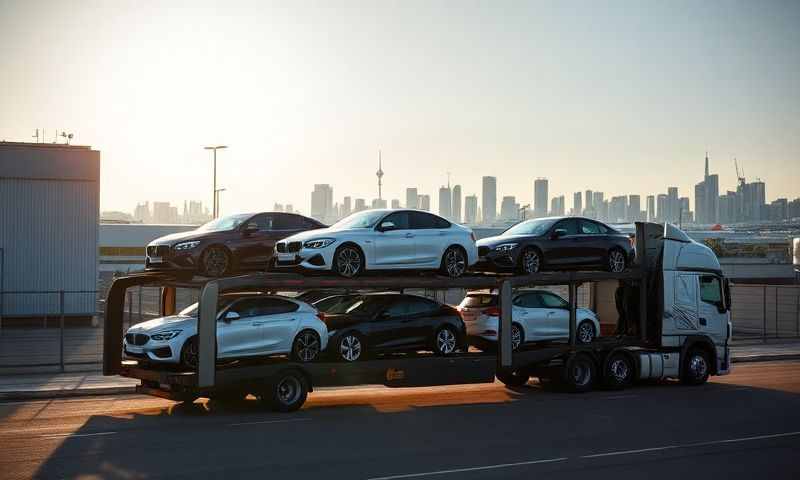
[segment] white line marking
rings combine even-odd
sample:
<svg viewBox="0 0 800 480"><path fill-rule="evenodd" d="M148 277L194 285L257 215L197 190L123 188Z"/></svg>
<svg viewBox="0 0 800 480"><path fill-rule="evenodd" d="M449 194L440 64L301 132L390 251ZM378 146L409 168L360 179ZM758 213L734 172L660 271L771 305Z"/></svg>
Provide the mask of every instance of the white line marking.
<svg viewBox="0 0 800 480"><path fill-rule="evenodd" d="M112 435L118 432L98 432L96 433L76 434L72 433L52 434L45 435L41 435L42 438L54 439L55 438L67 438L67 439L71 438L82 437L99 436Z"/></svg>
<svg viewBox="0 0 800 480"><path fill-rule="evenodd" d="M600 397L600 399L607 400L619 399L628 398L634 398L640 396L638 395L619 395L615 396L610 396Z"/></svg>
<svg viewBox="0 0 800 480"><path fill-rule="evenodd" d="M551 463L563 461L567 459L565 456L561 458L548 459L502 464L474 467L469 467L420 473L408 474L404 474L380 477L373 477L368 480L389 480L418 477L440 475L466 472L487 470L529 465Z"/></svg>
<svg viewBox="0 0 800 480"><path fill-rule="evenodd" d="M612 456L669 450L674 449L716 445L766 439L776 438L800 435L800 431L795 432L791 432L776 434L755 436L704 442L700 442L687 444L672 445L632 450L610 452L598 454L585 455L580 458L597 458L601 457Z"/></svg>
<svg viewBox="0 0 800 480"><path fill-rule="evenodd" d="M258 421L250 422L232 423L227 426L239 426L248 425L265 424L282 423L297 422L304 421L308 421L313 420L310 418L300 418L296 419L272 420Z"/></svg>

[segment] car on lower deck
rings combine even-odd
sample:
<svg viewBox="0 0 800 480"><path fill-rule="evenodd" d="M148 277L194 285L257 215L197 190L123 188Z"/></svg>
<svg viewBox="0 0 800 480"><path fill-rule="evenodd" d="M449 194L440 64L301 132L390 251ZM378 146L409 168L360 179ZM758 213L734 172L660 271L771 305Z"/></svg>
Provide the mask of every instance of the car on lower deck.
<svg viewBox="0 0 800 480"><path fill-rule="evenodd" d="M391 209L375 209L355 213L325 229L301 233L284 239L276 244L276 267L317 271L330 271L342 277L355 278L366 271L433 270L453 278L461 276L477 259L474 234L471 229L452 223L445 219L424 211Z"/></svg>
<svg viewBox="0 0 800 480"><path fill-rule="evenodd" d="M512 349L516 350L526 343L531 342L569 339L569 303L555 293L545 290L521 290L513 294L512 301L512 328L511 333ZM480 348L494 347L498 341L500 316L499 297L497 293L483 292L469 292L457 308L466 326L470 343ZM591 343L600 334L600 325L596 314L589 309L576 308L576 338L579 343Z"/></svg>
<svg viewBox="0 0 800 480"><path fill-rule="evenodd" d="M313 219L292 213L274 212L232 214L213 220L192 231L177 233L158 238L147 245L145 265L147 270L159 270L182 271L213 277L219 277L246 270L264 270L272 262L275 242L287 236L309 230L324 228L323 224Z"/></svg>
<svg viewBox="0 0 800 480"><path fill-rule="evenodd" d="M327 346L328 330L318 311L306 303L286 297L258 294L230 294L220 296L217 319L217 359L233 359L288 354L296 361L307 362L315 360ZM128 357L150 363L181 365L189 370L197 367L197 346L198 304L194 303L176 315L154 319L134 325L128 329L123 338L123 353Z"/></svg>
<svg viewBox="0 0 800 480"><path fill-rule="evenodd" d="M634 260L634 250L630 237L598 221L580 217L552 217L524 221L512 226L500 235L482 239L477 242L479 261L472 269L479 271L504 272L513 272L521 274L530 274L545 270L582 269L601 269L618 273L624 271Z"/></svg>
<svg viewBox="0 0 800 480"><path fill-rule="evenodd" d="M322 310L329 333L329 355L337 360L351 362L364 359L367 354L372 355L403 352L408 353L424 350L431 351L439 355L449 355L466 348L466 329L463 321L454 308L424 297L398 293L369 293L371 294L343 295L333 299L323 299L330 305L326 310Z"/></svg>

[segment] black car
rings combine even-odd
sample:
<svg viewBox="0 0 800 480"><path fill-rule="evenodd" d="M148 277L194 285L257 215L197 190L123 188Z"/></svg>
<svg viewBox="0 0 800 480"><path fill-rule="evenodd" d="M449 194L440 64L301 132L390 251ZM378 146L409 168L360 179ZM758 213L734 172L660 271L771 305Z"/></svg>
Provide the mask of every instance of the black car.
<svg viewBox="0 0 800 480"><path fill-rule="evenodd" d="M515 272L522 274L536 273L541 270L551 270L585 268L599 268L614 272L623 272L634 258L634 251L630 238L626 235L598 221L579 217L551 217L524 221L514 225L498 236L482 239L477 242L479 261L472 269L480 271Z"/></svg>
<svg viewBox="0 0 800 480"><path fill-rule="evenodd" d="M423 297L397 293L374 293L342 296L341 301L335 302L322 314L330 335L327 351L336 359L351 362L363 359L368 354L372 355L401 352L415 352L421 350L430 350L439 355L448 355L467 348L466 339L466 327L458 312L454 308Z"/></svg>
<svg viewBox="0 0 800 480"><path fill-rule="evenodd" d="M256 269L265 270L271 265L275 243L285 237L304 231L326 227L316 220L292 213L270 212L237 214L221 217L205 224L193 231L177 233L158 238L146 246L146 270L160 269L188 271L212 277L224 276L237 271Z"/></svg>

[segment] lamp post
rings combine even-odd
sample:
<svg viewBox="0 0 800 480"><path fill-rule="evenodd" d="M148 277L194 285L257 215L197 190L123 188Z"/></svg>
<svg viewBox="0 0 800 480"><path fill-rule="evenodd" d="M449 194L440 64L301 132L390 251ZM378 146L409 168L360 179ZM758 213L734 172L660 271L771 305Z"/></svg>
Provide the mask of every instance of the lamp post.
<svg viewBox="0 0 800 480"><path fill-rule="evenodd" d="M217 210L217 215L219 212L219 193L227 190L225 189L227 188L217 188L219 189L215 189L215 195L214 199Z"/></svg>
<svg viewBox="0 0 800 480"><path fill-rule="evenodd" d="M216 164L217 150L227 148L227 145L219 145L215 146L207 146L203 148L206 150L213 150L213 186L212 195L213 207L212 212L213 218L217 218L218 214L217 196L216 175Z"/></svg>

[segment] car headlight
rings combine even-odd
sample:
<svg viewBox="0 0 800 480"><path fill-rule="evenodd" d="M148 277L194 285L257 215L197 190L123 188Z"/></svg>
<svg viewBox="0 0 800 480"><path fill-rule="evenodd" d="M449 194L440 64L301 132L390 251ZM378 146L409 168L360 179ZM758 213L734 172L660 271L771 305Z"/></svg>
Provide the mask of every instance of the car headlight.
<svg viewBox="0 0 800 480"><path fill-rule="evenodd" d="M499 245L493 249L495 250L495 251L503 253L507 253L511 251L519 245L516 243L506 243L504 244Z"/></svg>
<svg viewBox="0 0 800 480"><path fill-rule="evenodd" d="M192 249L196 247L200 244L200 241L187 241L189 242L184 242L176 244L173 248L177 251L181 251L188 250Z"/></svg>
<svg viewBox="0 0 800 480"><path fill-rule="evenodd" d="M151 335L150 338L156 341L163 341L170 340L178 336L181 332L181 330L169 330L171 331L166 331Z"/></svg>
<svg viewBox="0 0 800 480"><path fill-rule="evenodd" d="M307 241L302 245L306 248L315 249L325 248L330 245L336 241L332 238L322 238L320 239L315 239Z"/></svg>

